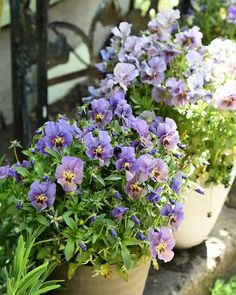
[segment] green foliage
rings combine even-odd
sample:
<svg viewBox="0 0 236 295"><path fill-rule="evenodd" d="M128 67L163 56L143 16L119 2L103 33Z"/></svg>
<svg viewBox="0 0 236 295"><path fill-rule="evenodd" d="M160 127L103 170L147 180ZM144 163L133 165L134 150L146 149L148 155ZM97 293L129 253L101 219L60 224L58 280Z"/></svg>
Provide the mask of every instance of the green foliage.
<svg viewBox="0 0 236 295"><path fill-rule="evenodd" d="M236 39L236 34L235 25L229 22L227 18L227 9L231 2L230 0L223 1L219 0L210 1L208 0L195 0L197 1L192 1L193 5L193 10L190 16L182 19L183 23L191 26L195 25L199 26L201 31L203 34L203 40L204 44L208 44L215 38L220 36L225 37L232 39Z"/></svg>
<svg viewBox="0 0 236 295"><path fill-rule="evenodd" d="M222 280L217 280L214 285L214 286L211 290L211 295L236 295L236 276L234 276L226 283Z"/></svg>
<svg viewBox="0 0 236 295"><path fill-rule="evenodd" d="M35 268L30 257L32 253L35 242L35 236L38 234L35 234L29 237L28 238L26 243L21 235L18 240L17 246L14 252L14 257L11 265L7 267L4 267L3 271L5 278L6 283L5 286L5 291L4 295L35 295L44 294L52 290L59 288L60 286L56 280L47 281L47 278L54 269L56 264L54 263L45 262Z"/></svg>

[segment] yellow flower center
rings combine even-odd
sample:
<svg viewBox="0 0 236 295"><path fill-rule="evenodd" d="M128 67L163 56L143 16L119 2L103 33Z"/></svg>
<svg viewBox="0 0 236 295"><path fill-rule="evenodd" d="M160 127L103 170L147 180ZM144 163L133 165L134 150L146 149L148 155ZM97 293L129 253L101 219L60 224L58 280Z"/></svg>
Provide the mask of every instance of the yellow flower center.
<svg viewBox="0 0 236 295"><path fill-rule="evenodd" d="M156 249L157 253L162 253L166 251L166 244L167 243L163 242L161 243L158 245L157 245Z"/></svg>
<svg viewBox="0 0 236 295"><path fill-rule="evenodd" d="M41 195L37 195L36 198L36 203L41 205L45 202L47 201L47 197L43 194L39 194Z"/></svg>
<svg viewBox="0 0 236 295"><path fill-rule="evenodd" d="M96 122L97 122L101 123L104 118L104 115L100 113L96 114L95 114L94 118Z"/></svg>
<svg viewBox="0 0 236 295"><path fill-rule="evenodd" d="M228 104L226 105L229 106L231 105L233 100L232 97L233 96L228 96L223 99L224 103Z"/></svg>
<svg viewBox="0 0 236 295"><path fill-rule="evenodd" d="M142 189L141 188L138 184L137 182L131 185L131 191L134 192L138 192Z"/></svg>
<svg viewBox="0 0 236 295"><path fill-rule="evenodd" d="M57 136L57 138L56 136L53 140L54 145L57 147L62 147L62 146L64 142L64 138L62 137Z"/></svg>
<svg viewBox="0 0 236 295"><path fill-rule="evenodd" d="M188 45L187 46L191 44L192 44L192 39L191 38L187 38L184 43L184 45Z"/></svg>
<svg viewBox="0 0 236 295"><path fill-rule="evenodd" d="M129 162L125 162L123 165L124 168L128 170L131 168L131 164Z"/></svg>
<svg viewBox="0 0 236 295"><path fill-rule="evenodd" d="M176 223L176 215L175 214L173 215L169 218L169 221L171 225L175 225Z"/></svg>
<svg viewBox="0 0 236 295"><path fill-rule="evenodd" d="M64 179L65 181L70 183L74 180L75 174L69 171L65 171L63 174Z"/></svg>
<svg viewBox="0 0 236 295"><path fill-rule="evenodd" d="M95 154L99 157L100 157L103 151L102 146L100 145L94 150L94 154Z"/></svg>
<svg viewBox="0 0 236 295"><path fill-rule="evenodd" d="M152 171L152 174L154 178L158 179L160 176L160 172L156 169L158 168L154 168Z"/></svg>

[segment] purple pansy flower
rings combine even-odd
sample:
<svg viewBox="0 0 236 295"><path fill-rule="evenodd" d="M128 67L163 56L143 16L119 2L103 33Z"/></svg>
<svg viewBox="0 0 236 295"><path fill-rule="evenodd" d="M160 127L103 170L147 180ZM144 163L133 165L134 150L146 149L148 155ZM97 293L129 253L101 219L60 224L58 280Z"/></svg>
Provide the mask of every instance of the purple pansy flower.
<svg viewBox="0 0 236 295"><path fill-rule="evenodd" d="M141 149L143 148L147 148L151 149L153 146L153 144L151 140L150 141L150 136L149 127L146 121L138 117L132 120L132 122L131 127L138 132L139 136L139 138L136 142L135 146L137 146Z"/></svg>
<svg viewBox="0 0 236 295"><path fill-rule="evenodd" d="M142 186L140 182L139 176L137 174L136 176L127 182L124 189L125 193L133 199L136 199L140 197L140 196L145 194L145 191Z"/></svg>
<svg viewBox="0 0 236 295"><path fill-rule="evenodd" d="M127 90L127 86L130 85L131 81L133 81L139 74L139 73L135 66L131 64L127 63L118 63L115 67L113 73L114 71L114 78L115 82L119 84L125 91Z"/></svg>
<svg viewBox="0 0 236 295"><path fill-rule="evenodd" d="M183 183L183 177L184 179L183 175L184 176L182 172L180 172L175 176L174 176L170 184L171 189L177 193L178 194L180 194Z"/></svg>
<svg viewBox="0 0 236 295"><path fill-rule="evenodd" d="M161 159L159 158L155 158L157 159L153 159L150 166L149 166L147 171L151 179L156 182L157 181L163 181L167 180L168 174L168 167L166 163Z"/></svg>
<svg viewBox="0 0 236 295"><path fill-rule="evenodd" d="M116 162L116 169L119 170L126 170L131 172L135 172L137 169L137 162L135 158L135 151L133 147L122 147L121 150L121 154L120 152L119 158Z"/></svg>
<svg viewBox="0 0 236 295"><path fill-rule="evenodd" d="M102 98L96 100L95 99L91 102L91 106L92 110L88 113L90 117L94 122L96 126L103 128L112 120L112 113L110 104L106 99Z"/></svg>
<svg viewBox="0 0 236 295"><path fill-rule="evenodd" d="M153 161L153 157L149 154L144 154L139 157L137 161L138 165L138 175L139 181L141 181L142 182L147 180L149 175L149 169L152 165Z"/></svg>
<svg viewBox="0 0 236 295"><path fill-rule="evenodd" d="M111 138L106 131L99 131L98 136L99 137L93 137L92 133L90 132L84 137L84 141L87 149L86 152L87 156L92 159L99 159L100 163L101 166L109 163L109 159L112 157L113 153L113 149L111 145L110 144Z"/></svg>
<svg viewBox="0 0 236 295"><path fill-rule="evenodd" d="M54 150L58 151L67 146L71 145L73 137L72 138L71 129L71 125L70 127L65 119L61 119L57 122L47 122L45 126L45 133L44 140L46 147Z"/></svg>
<svg viewBox="0 0 236 295"><path fill-rule="evenodd" d="M0 169L0 179L5 179L10 177L14 177L15 175L15 170L8 165L4 166L1 166Z"/></svg>
<svg viewBox="0 0 236 295"><path fill-rule="evenodd" d="M64 190L64 191L68 192L72 191L76 191L77 187L77 185L81 184L83 177L83 161L80 159L75 157L65 156L62 159L62 164L58 166L55 173L55 177L57 178L57 182L60 183Z"/></svg>
<svg viewBox="0 0 236 295"><path fill-rule="evenodd" d="M173 205L167 204L161 208L160 214L163 216L167 216L168 217L168 221L171 227L176 231L182 222L184 218L183 205L181 204L183 203L177 202Z"/></svg>
<svg viewBox="0 0 236 295"><path fill-rule="evenodd" d="M164 60L164 59L157 57L152 57L147 63L146 61L142 62L141 79L146 83L155 86L159 85L163 80L164 78L164 72L166 69L166 64Z"/></svg>
<svg viewBox="0 0 236 295"><path fill-rule="evenodd" d="M150 229L148 233L148 240L150 244L150 248L153 259L156 259L157 256L160 260L164 260L164 262L168 262L171 261L174 256L174 252L172 250L175 245L175 241L172 234L170 229L166 227L162 227L158 232L153 229Z"/></svg>
<svg viewBox="0 0 236 295"><path fill-rule="evenodd" d="M184 105L187 101L187 93L185 90L186 85L185 84L182 80L178 80L174 78L170 78L166 81L166 85L172 97L171 98L171 104L174 106Z"/></svg>
<svg viewBox="0 0 236 295"><path fill-rule="evenodd" d="M230 5L228 8L228 13L227 17L229 21L230 22L234 24L235 26L236 24L236 5Z"/></svg>
<svg viewBox="0 0 236 295"><path fill-rule="evenodd" d="M160 187L158 188L157 189L152 191L146 196L146 200L149 202L153 202L151 203L156 204L161 198L162 188Z"/></svg>
<svg viewBox="0 0 236 295"><path fill-rule="evenodd" d="M46 149L47 145L46 147L45 137L42 137L36 144L36 150L40 152L41 154L46 155L47 155Z"/></svg>
<svg viewBox="0 0 236 295"><path fill-rule="evenodd" d="M190 29L185 31L178 34L176 34L176 37L174 41L175 43L180 44L188 50L193 49L202 45L201 38L202 40L203 34L198 30L200 30L199 27L195 26Z"/></svg>
<svg viewBox="0 0 236 295"><path fill-rule="evenodd" d="M112 216L115 218L122 219L123 215L128 211L128 208L120 206L116 206L112 211Z"/></svg>
<svg viewBox="0 0 236 295"><path fill-rule="evenodd" d="M115 113L113 114L123 119L126 126L129 127L133 119L132 109L130 105L129 105L125 99L120 101L119 101L116 106L113 112Z"/></svg>
<svg viewBox="0 0 236 295"><path fill-rule="evenodd" d="M111 30L111 31L114 35L114 36L119 38L124 41L125 41L128 36L130 35L131 31L131 27L132 25L126 22L122 22L120 23L118 29L117 27L113 27Z"/></svg>
<svg viewBox="0 0 236 295"><path fill-rule="evenodd" d="M55 183L49 182L51 181L43 182L36 181L31 184L29 193L28 194L28 199L35 208L40 212L44 209L48 207L49 208L52 206L55 200L56 187Z"/></svg>
<svg viewBox="0 0 236 295"><path fill-rule="evenodd" d="M113 111L116 107L118 103L126 101L125 100L125 94L123 89L117 89L119 90L112 91L112 92L109 96L109 101L113 109Z"/></svg>

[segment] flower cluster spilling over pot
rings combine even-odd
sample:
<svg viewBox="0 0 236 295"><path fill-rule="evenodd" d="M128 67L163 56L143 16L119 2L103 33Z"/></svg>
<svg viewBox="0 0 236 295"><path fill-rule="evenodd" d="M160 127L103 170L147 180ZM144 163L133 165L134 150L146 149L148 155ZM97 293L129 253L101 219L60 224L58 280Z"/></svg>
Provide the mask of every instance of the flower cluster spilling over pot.
<svg viewBox="0 0 236 295"><path fill-rule="evenodd" d="M177 230L183 219L183 206L181 202L181 191L194 184L187 180L184 171L179 171L180 138L174 120L144 113L134 117L132 109L125 98L123 88L109 91L109 100L102 97L93 100L78 110L78 120L69 120L64 116L59 116L57 121L48 122L36 131L31 147L23 152L28 157L24 162L0 167L0 188L9 197L14 198L22 228L35 228L42 224L45 228L37 247L37 259L50 258L59 262L68 261L70 277L78 266L85 264L93 265L97 274L110 277L109 265L115 264L120 275L126 278L128 270L136 266L144 260L152 257L155 266L157 267L157 258L166 262L171 260L174 254L172 250L175 244L172 234ZM130 70L129 77L135 77ZM127 80L121 76L121 80Z"/></svg>
<svg viewBox="0 0 236 295"><path fill-rule="evenodd" d="M123 21L118 27L112 29L113 36L110 41L110 45L101 51L103 61L96 67L106 75L97 88L90 87L91 97L102 96L108 100L113 90L119 91L132 106L135 113L148 120L152 121L156 114L173 119L177 124L182 142L189 146L182 160L183 169L189 168L188 176L192 175L193 180L198 179L202 184L219 183L229 186L230 174L235 159L236 133L236 42L229 39L215 39L207 46L202 45L202 34L197 26L188 29L180 30L177 21L180 16L179 11L171 9L159 12L156 17L148 23L147 31L143 32L138 36L131 34L132 25ZM155 134L155 120L158 125L158 119L154 119L151 129ZM174 138L171 134L165 144L171 144Z"/></svg>

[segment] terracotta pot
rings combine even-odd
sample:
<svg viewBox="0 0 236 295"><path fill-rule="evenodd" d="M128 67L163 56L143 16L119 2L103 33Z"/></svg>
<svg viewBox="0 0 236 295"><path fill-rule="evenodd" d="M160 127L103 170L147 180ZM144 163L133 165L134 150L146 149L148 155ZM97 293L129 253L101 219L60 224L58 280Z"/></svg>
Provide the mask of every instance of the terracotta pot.
<svg viewBox="0 0 236 295"><path fill-rule="evenodd" d="M57 290L52 294L60 295L58 294L73 295L137 295L142 295L144 290L147 277L150 265L150 261L140 266L129 271L128 282L125 281L116 274L115 267L111 266L112 274L112 279L109 280L101 276L93 278L92 275L93 268L89 266L85 266L79 267L74 277L70 280L66 280L65 285L64 283L65 289L63 290ZM54 278L61 279L65 279L67 271L67 267L63 266L57 269L53 276Z"/></svg>
<svg viewBox="0 0 236 295"><path fill-rule="evenodd" d="M205 188L205 195L201 195L193 191L189 193L186 197L186 201L184 205L184 220L178 230L174 235L176 242L176 248L183 249L187 249L200 244L205 240L213 228L215 224L220 213L227 196L230 188L226 188L222 185L218 185L216 186L212 186L208 188Z"/></svg>

